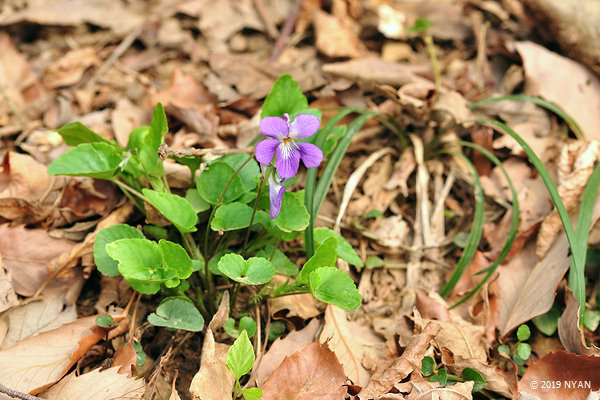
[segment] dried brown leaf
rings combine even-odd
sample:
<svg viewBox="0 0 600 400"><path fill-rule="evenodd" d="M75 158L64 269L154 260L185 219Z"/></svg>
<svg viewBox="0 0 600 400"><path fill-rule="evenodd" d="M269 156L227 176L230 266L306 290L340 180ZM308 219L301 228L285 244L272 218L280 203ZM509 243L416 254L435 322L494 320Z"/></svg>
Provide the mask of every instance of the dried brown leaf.
<svg viewBox="0 0 600 400"><path fill-rule="evenodd" d="M32 202L39 200L50 190L56 179L46 173L47 166L37 161L29 155L9 151L4 155L2 163L3 169L0 175L0 198L16 198ZM51 204L57 196L49 200Z"/></svg>
<svg viewBox="0 0 600 400"><path fill-rule="evenodd" d="M123 374L129 377L132 377L132 366L136 365L137 354L135 349L131 343L126 342L117 350L114 356L113 361L111 367L119 367L118 373Z"/></svg>
<svg viewBox="0 0 600 400"><path fill-rule="evenodd" d="M49 400L62 400L66 399L89 400L137 399L140 399L144 392L145 384L144 379L136 379L118 372L116 367L101 371L98 368L92 371L78 376L73 372L51 387L42 393L43 398Z"/></svg>
<svg viewBox="0 0 600 400"><path fill-rule="evenodd" d="M399 358L395 360L389 368L380 369L374 373L367 386L359 392L358 397L364 400L374 398L385 394L397 383L409 376L412 372L421 368L421 361L430 345L431 340L440 332L441 326L435 322L430 322L423 330L420 334L413 336L403 353Z"/></svg>
<svg viewBox="0 0 600 400"><path fill-rule="evenodd" d="M11 272L3 266L2 261L2 257L0 253L0 313L20 303L13 288ZM0 346L2 343L2 338L0 335Z"/></svg>
<svg viewBox="0 0 600 400"><path fill-rule="evenodd" d="M55 62L51 64L45 69L42 82L47 88L52 89L73 85L79 82L86 70L98 62L97 53L93 47L85 47L72 50L67 53Z"/></svg>
<svg viewBox="0 0 600 400"><path fill-rule="evenodd" d="M597 111L600 107L600 80L586 68L577 62L554 53L540 45L528 41L513 43L522 58L526 74L526 84L525 93L533 95L538 95L556 104L575 119L581 127L588 139L600 139L600 115ZM580 100L585 97L584 103ZM548 81L554 84L548 85Z"/></svg>
<svg viewBox="0 0 600 400"><path fill-rule="evenodd" d="M299 294L297 295L285 296L269 299L271 314L273 315L277 314L277 318L285 318L298 317L304 320L315 317L321 314L323 312L318 308L319 302L310 294Z"/></svg>
<svg viewBox="0 0 600 400"><path fill-rule="evenodd" d="M423 82L427 80L421 78L412 72L410 66L406 64L385 61L379 58L360 58L358 59L343 62L331 63L323 65L322 69L324 73L331 74L355 81L363 81L375 83L386 84L398 87L413 82Z"/></svg>
<svg viewBox="0 0 600 400"><path fill-rule="evenodd" d="M313 15L313 21L315 29L316 41L316 46L318 50L327 56L332 57L350 57L355 58L366 54L366 48L360 41L357 35L340 21L336 16L329 14L317 8Z"/></svg>
<svg viewBox="0 0 600 400"><path fill-rule="evenodd" d="M265 383L263 387L263 400L343 400L348 392L344 386L346 377L342 367L335 355L326 344L315 342L308 345L301 351L297 352L286 358Z"/></svg>
<svg viewBox="0 0 600 400"><path fill-rule="evenodd" d="M86 317L73 321L58 328L24 339L11 348L0 351L0 383L12 389L27 393L35 394L56 382L81 358L89 348L103 338L104 334L95 329L95 317Z"/></svg>
<svg viewBox="0 0 600 400"><path fill-rule="evenodd" d="M600 357L600 348L594 345L588 346L587 347L585 338L580 326L580 306L573 293L570 289L567 289L566 294L566 306L564 311L558 322L558 332L560 340L566 351L577 353L578 354Z"/></svg>
<svg viewBox="0 0 600 400"><path fill-rule="evenodd" d="M600 357L573 354L563 351L558 351L547 355L539 361L532 362L519 382L519 391L539 396L545 400L585 400L591 391L600 389L600 375L598 371L600 367ZM556 387L559 381L561 387ZM543 382L550 382L544 386Z"/></svg>
<svg viewBox="0 0 600 400"><path fill-rule="evenodd" d="M266 381L279 366L285 358L301 350L310 343L314 342L317 331L321 325L319 319L313 319L306 327L300 330L290 332L284 339L277 338L271 345L268 351L254 364L259 366L255 371L256 383L258 387L262 387Z"/></svg>

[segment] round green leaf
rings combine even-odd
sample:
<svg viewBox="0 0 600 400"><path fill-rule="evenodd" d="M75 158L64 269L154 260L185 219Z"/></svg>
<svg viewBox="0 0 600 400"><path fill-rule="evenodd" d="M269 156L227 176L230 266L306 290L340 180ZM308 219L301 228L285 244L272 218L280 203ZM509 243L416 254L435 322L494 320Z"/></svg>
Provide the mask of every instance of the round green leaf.
<svg viewBox="0 0 600 400"><path fill-rule="evenodd" d="M353 247L347 242L343 236L332 230L328 228L324 227L319 227L314 230L314 240L317 245L321 244L327 239L331 237L335 237L337 239L338 243L336 250L337 253L340 258L346 261L350 264L359 267L363 267L363 262L357 254Z"/></svg>
<svg viewBox="0 0 600 400"><path fill-rule="evenodd" d="M281 209L279 215L274 220L274 222L278 228L285 232L302 231L308 226L309 220L309 215L307 210L302 201L292 194L288 192L285 192L283 197Z"/></svg>
<svg viewBox="0 0 600 400"><path fill-rule="evenodd" d="M281 336L285 331L285 325L283 322L279 321L272 321L268 336L268 341L273 341L277 338Z"/></svg>
<svg viewBox="0 0 600 400"><path fill-rule="evenodd" d="M517 355L523 360L527 360L531 354L531 346L527 343L519 343L517 347Z"/></svg>
<svg viewBox="0 0 600 400"><path fill-rule="evenodd" d="M261 114L261 118L268 116L276 116L280 117L285 113L292 114L295 112L308 108L308 102L297 82L288 73L280 76L274 84L271 90L267 96L263 104Z"/></svg>
<svg viewBox="0 0 600 400"><path fill-rule="evenodd" d="M352 279L343 271L334 267L323 267L317 269L311 273L309 277L310 285L310 289L313 295L317 300L334 305L345 310L353 310L358 308L362 303L362 298Z"/></svg>
<svg viewBox="0 0 600 400"><path fill-rule="evenodd" d="M517 337L519 341L525 341L529 339L530 335L530 329L527 324L524 324L520 325L517 331Z"/></svg>
<svg viewBox="0 0 600 400"><path fill-rule="evenodd" d="M319 246L312 257L306 262L296 279L296 283L301 284L308 283L310 274L318 268L327 267L335 267L337 256L336 249L338 245L337 241L335 237L330 237Z"/></svg>
<svg viewBox="0 0 600 400"><path fill-rule="evenodd" d="M256 333L257 327L256 322L252 318L247 316L243 316L239 322L239 326L237 329L236 327L234 318L229 318L225 324L224 324L223 328L227 334L235 338L238 338L242 330L246 330L250 339Z"/></svg>
<svg viewBox="0 0 600 400"><path fill-rule="evenodd" d="M258 388L254 387L256 388L250 388L242 390L242 396L243 396L245 400L259 400L262 396L262 388Z"/></svg>
<svg viewBox="0 0 600 400"><path fill-rule="evenodd" d="M214 162L206 169L200 173L196 182L198 191L201 197L210 204L216 205L230 178L234 175L235 171L231 166L224 162ZM224 203L228 203L240 197L244 191L240 176L238 175L234 177L226 191L222 201Z"/></svg>
<svg viewBox="0 0 600 400"><path fill-rule="evenodd" d="M257 161L252 158L238 173L245 191L249 192L253 190L257 187L257 179L260 178L260 170ZM236 170L247 160L248 156L249 155L240 153L238 154L230 154L218 160L226 163Z"/></svg>
<svg viewBox="0 0 600 400"><path fill-rule="evenodd" d="M99 179L112 179L116 172L122 159L113 146L109 144L101 142L95 142L93 143L84 143L80 144L63 154L52 162L48 167L48 174L53 175L82 176L86 176Z"/></svg>
<svg viewBox="0 0 600 400"><path fill-rule="evenodd" d="M433 374L434 372L435 366L435 362L433 358L429 356L425 356L422 360L422 372L423 376L429 376Z"/></svg>
<svg viewBox="0 0 600 400"><path fill-rule="evenodd" d="M96 317L96 321L95 321L97 326L105 328L113 328L117 326L118 324L114 321L113 317L108 314L103 314Z"/></svg>
<svg viewBox="0 0 600 400"><path fill-rule="evenodd" d="M138 230L131 226L124 224L117 224L102 229L97 233L94 242L94 260L98 270L103 274L107 276L115 276L119 275L118 262L116 261L108 255L105 248L107 244L119 239L130 238L144 238L143 234Z"/></svg>
<svg viewBox="0 0 600 400"><path fill-rule="evenodd" d="M474 385L472 391L474 393L479 391L485 387L487 383L481 373L476 370L472 368L468 368L463 369L462 374L463 379L467 381L473 381Z"/></svg>
<svg viewBox="0 0 600 400"><path fill-rule="evenodd" d="M215 231L228 231L240 229L248 227L252 217L253 209L245 204L234 202L233 203L225 204L218 207L211 223L211 229Z"/></svg>
<svg viewBox="0 0 600 400"><path fill-rule="evenodd" d="M229 349L226 358L226 365L233 374L238 379L249 372L252 367L255 357L253 348L246 331L244 330Z"/></svg>
<svg viewBox="0 0 600 400"><path fill-rule="evenodd" d="M199 194L195 188L191 188L186 191L185 199L192 205L197 214L198 213L208 210L210 208L210 204L205 201Z"/></svg>
<svg viewBox="0 0 600 400"><path fill-rule="evenodd" d="M196 332L202 330L204 325L204 320L202 316L195 306L189 301L179 298L167 298L159 305L156 311L148 316L148 322L156 326L160 326Z"/></svg>
<svg viewBox="0 0 600 400"><path fill-rule="evenodd" d="M176 271L177 278L181 279L185 279L189 277L193 271L193 265L191 259L183 247L176 243L165 240L160 240L158 244L160 251L161 249L164 264L168 269Z"/></svg>
<svg viewBox="0 0 600 400"><path fill-rule="evenodd" d="M253 257L247 260L237 254L230 253L223 256L218 263L218 268L224 275L237 282L249 285L260 285L268 282L274 277L274 267L270 261L261 257Z"/></svg>
<svg viewBox="0 0 600 400"><path fill-rule="evenodd" d="M151 205L155 207L161 214L182 232L192 232L196 231L196 225L198 221L197 213L189 202L183 198L175 194L160 192L148 189L142 189L143 195L147 198Z"/></svg>

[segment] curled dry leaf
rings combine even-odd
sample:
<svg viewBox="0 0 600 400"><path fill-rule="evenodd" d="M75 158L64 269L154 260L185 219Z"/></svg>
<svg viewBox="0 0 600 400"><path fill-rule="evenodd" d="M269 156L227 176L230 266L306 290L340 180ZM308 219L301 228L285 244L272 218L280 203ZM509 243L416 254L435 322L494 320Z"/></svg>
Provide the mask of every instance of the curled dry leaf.
<svg viewBox="0 0 600 400"><path fill-rule="evenodd" d="M73 372L51 387L42 393L43 398L49 400L77 399L78 400L102 400L125 399L140 399L144 392L145 384L144 379L136 379L119 372L117 367L104 370L96 369L90 372L78 376Z"/></svg>
<svg viewBox="0 0 600 400"><path fill-rule="evenodd" d="M350 28L346 26L335 16L327 13L317 8L313 15L313 21L315 29L316 41L316 46L318 50L327 56L332 57L350 57L355 58L365 54L366 50L365 46L361 43L358 37Z"/></svg>
<svg viewBox="0 0 600 400"><path fill-rule="evenodd" d="M97 51L91 47L75 49L70 51L54 63L49 65L44 72L42 83L50 89L73 85L79 82L86 70L98 62Z"/></svg>
<svg viewBox="0 0 600 400"><path fill-rule="evenodd" d="M296 352L300 351L306 346L314 341L317 331L321 325L319 319L313 319L306 327L300 330L290 332L284 339L277 338L272 344L267 352L255 363L255 367L258 366L255 371L256 381L257 387L262 387L266 381L279 366L284 359Z"/></svg>
<svg viewBox="0 0 600 400"><path fill-rule="evenodd" d="M305 347L302 351L297 352L286 358L265 383L263 387L263 393L262 400L311 400L315 399L326 400L344 400L348 389L344 387L346 377L344 371L336 356L327 345L314 342Z"/></svg>
<svg viewBox="0 0 600 400"><path fill-rule="evenodd" d="M374 373L367 386L362 389L358 395L359 399L365 400L375 398L388 392L394 385L407 377L414 371L420 369L421 361L430 345L431 340L440 332L441 326L435 322L430 322L419 335L413 336L402 355L397 359L387 368L380 369Z"/></svg>
<svg viewBox="0 0 600 400"><path fill-rule="evenodd" d="M588 346L587 347L584 335L580 327L580 320L579 316L580 306L573 293L570 289L567 289L566 294L566 307L562 315L558 321L558 330L560 341L566 350L578 354L600 357L600 348L594 345Z"/></svg>
<svg viewBox="0 0 600 400"><path fill-rule="evenodd" d="M271 314L280 319L284 319L298 317L304 320L315 317L321 314L322 310L318 308L319 302L309 293L286 296L283 296L270 299L269 298Z"/></svg>
<svg viewBox="0 0 600 400"><path fill-rule="evenodd" d="M0 383L14 390L34 394L38 393L64 376L73 365L96 343L104 337L104 333L96 328L95 317L86 317L71 322L60 327L20 341L14 346L8 349L0 351Z"/></svg>
<svg viewBox="0 0 600 400"><path fill-rule="evenodd" d="M7 331L4 340L0 340L0 350L4 350L13 346L19 341L42 332L58 328L62 325L68 323L77 319L77 313L74 305L66 306L62 295L58 297L45 297L32 300L11 309L1 316L0 319L7 321Z"/></svg>
<svg viewBox="0 0 600 400"><path fill-rule="evenodd" d="M355 81L363 81L373 83L387 84L397 87L413 82L429 82L424 79L411 72L411 65L386 61L379 58L360 58L358 59L342 62L325 64L322 68L324 73L331 74Z"/></svg>
<svg viewBox="0 0 600 400"><path fill-rule="evenodd" d="M532 362L519 382L519 391L539 396L545 400L585 400L592 390L597 391L600 387L600 375L598 371L600 367L600 357L573 354L563 351L558 351L547 355L540 360ZM554 382L546 387L541 385L541 381ZM538 386L531 385L535 381ZM556 387L559 381L561 387Z"/></svg>
<svg viewBox="0 0 600 400"><path fill-rule="evenodd" d="M137 354L135 349L131 343L126 342L118 348L115 353L111 367L119 367L118 372L119 374L123 374L129 377L132 377L132 366L136 364Z"/></svg>
<svg viewBox="0 0 600 400"><path fill-rule="evenodd" d="M2 265L2 257L0 253L0 313L20 303L17 297L12 285L12 281L11 272ZM2 339L0 335L0 344L2 343Z"/></svg>

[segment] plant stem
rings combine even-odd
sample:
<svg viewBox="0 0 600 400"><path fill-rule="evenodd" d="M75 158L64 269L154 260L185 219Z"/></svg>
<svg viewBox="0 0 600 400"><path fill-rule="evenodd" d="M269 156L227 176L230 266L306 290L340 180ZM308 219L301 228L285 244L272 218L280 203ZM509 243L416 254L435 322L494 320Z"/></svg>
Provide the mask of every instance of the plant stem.
<svg viewBox="0 0 600 400"><path fill-rule="evenodd" d="M260 183L258 188L256 200L254 206L252 215L249 226L248 226L243 246L241 251L241 255L245 258L245 253L249 238L258 206L262 188L265 180L264 173L261 177Z"/></svg>
<svg viewBox="0 0 600 400"><path fill-rule="evenodd" d="M439 95L441 88L441 74L433 40L431 33L426 33L423 38L431 61L436 91Z"/></svg>

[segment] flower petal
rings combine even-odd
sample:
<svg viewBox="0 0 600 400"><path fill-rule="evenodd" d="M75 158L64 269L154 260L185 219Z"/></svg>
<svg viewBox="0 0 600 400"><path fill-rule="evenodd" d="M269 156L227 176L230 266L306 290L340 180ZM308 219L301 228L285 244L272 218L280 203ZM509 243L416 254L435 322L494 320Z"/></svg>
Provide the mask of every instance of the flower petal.
<svg viewBox="0 0 600 400"><path fill-rule="evenodd" d="M260 124L260 130L263 135L271 137L277 139L282 139L288 137L288 125L285 119L278 117L272 116L268 116L261 119Z"/></svg>
<svg viewBox="0 0 600 400"><path fill-rule="evenodd" d="M281 145L276 148L276 168L277 172L281 178L286 179L290 178L296 175L298 169L301 156L296 143L290 142L292 143L281 143Z"/></svg>
<svg viewBox="0 0 600 400"><path fill-rule="evenodd" d="M278 140L267 139L257 143L255 151L255 156L258 162L262 164L270 164L275 153L276 148L281 144Z"/></svg>
<svg viewBox="0 0 600 400"><path fill-rule="evenodd" d="M279 213L281 208L283 195L285 191L285 186L282 185L276 182L272 175L269 178L269 187L270 209L270 218L272 219L276 218Z"/></svg>
<svg viewBox="0 0 600 400"><path fill-rule="evenodd" d="M297 144L301 157L303 164L308 168L314 168L319 166L323 159L323 153L321 149L317 146L313 144L309 143L298 142Z"/></svg>
<svg viewBox="0 0 600 400"><path fill-rule="evenodd" d="M309 114L301 114L296 116L294 120L289 127L289 137L295 139L306 138L312 136L319 129L320 125L320 121L316 116Z"/></svg>

